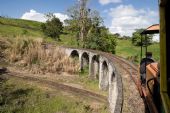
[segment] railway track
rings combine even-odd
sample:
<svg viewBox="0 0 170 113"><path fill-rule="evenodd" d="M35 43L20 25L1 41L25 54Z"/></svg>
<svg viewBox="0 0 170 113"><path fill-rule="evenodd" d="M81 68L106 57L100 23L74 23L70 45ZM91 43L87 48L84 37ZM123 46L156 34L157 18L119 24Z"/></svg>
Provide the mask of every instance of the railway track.
<svg viewBox="0 0 170 113"><path fill-rule="evenodd" d="M138 69L138 67L136 64L137 68L133 66L133 64L129 64L131 63L127 61L122 58L122 57L115 56L110 58L115 61L128 73L135 84L136 85L138 92L139 90L140 95L144 102L146 110L146 113L157 113L155 110L155 108L152 101L151 100L148 96L147 96L145 87L141 85L141 82L139 77L139 73L137 67ZM107 54L108 56L110 55L108 54Z"/></svg>
<svg viewBox="0 0 170 113"><path fill-rule="evenodd" d="M98 53L108 58L110 58L108 59L114 62L116 61L130 76L137 87L138 90L141 96L142 96L142 91L140 81L139 81L140 79L138 75L139 75L138 70L138 65L133 64L130 62L119 56L114 55L110 53L103 52L97 51L97 52ZM94 50L90 50L88 51L96 52L96 51Z"/></svg>
<svg viewBox="0 0 170 113"><path fill-rule="evenodd" d="M121 65L121 66L130 76L133 81L137 87L138 90L141 96L143 95L142 92L142 90L141 85L139 80L140 80L138 71L138 67L136 64L137 67L131 66L134 64L130 64L127 60L126 62L123 58L116 56L112 59L115 60Z"/></svg>
<svg viewBox="0 0 170 113"><path fill-rule="evenodd" d="M135 100L132 99L134 98L132 97L130 97L130 100L129 97L127 95L131 96L132 95L133 95L132 92L133 93L132 89L130 89L132 91L127 92L131 94L126 94L125 93L126 97L122 96L124 102L125 101L126 104L125 107L128 103L130 104L131 104L129 108L128 106L128 109L132 109L135 110L131 112L137 112L136 109L137 105L134 104L137 104L138 103L140 105L138 106L143 105L145 109L142 108L143 107L139 108L142 110L143 109L143 112L148 113L148 106L149 104L148 99L146 99L143 95L145 91L143 89L141 85L140 78L138 71L138 66L133 64L130 62L121 57L114 55L110 53L103 52L94 50L86 49L78 48L85 51L87 51L92 52L107 58L110 63L110 61L117 64L118 64L119 67L116 68L121 68L121 71L124 71L124 73L127 73L128 80L122 75L121 74L123 81L128 82L126 81L130 82L126 84L128 84L128 86L124 85L123 87L131 87L131 85L135 87L133 89L136 88L135 95L136 96L137 96ZM124 88L124 90L130 90L128 89L130 88ZM132 103L129 103L130 101L133 100L133 101ZM139 101L137 100L139 99L142 101ZM136 103L134 102L137 101L139 102ZM125 105L122 105L122 109L123 107ZM75 49L77 48L73 48L71 49ZM127 112L126 110L123 112ZM132 81L133 83L131 83ZM134 83L134 85L132 84ZM124 93L124 91L122 92ZM133 109L132 107L133 105ZM128 100L125 100L126 99Z"/></svg>
<svg viewBox="0 0 170 113"><path fill-rule="evenodd" d="M143 92L144 92L140 83L140 80L138 74L139 76L138 71L138 66L136 66L133 64L132 64L126 60L122 58L109 53L97 51L95 50L83 49L81 50L86 50L92 52L98 53L98 54L103 56L107 58L113 62L115 62L120 65L121 68L125 71L126 71L126 72L131 80L133 80L134 84L135 84L138 91L141 97L142 95L143 97ZM87 96L87 95L91 98L96 99L100 101L102 100L106 101L107 99L107 98L101 95L93 93L93 92L88 91L80 89L73 87L58 83L55 82L55 83L51 81L43 80L39 80L38 78L26 77L15 76L15 73L9 73L9 75L22 79L27 80L33 81L37 81L44 84L47 84L56 88L59 89L72 92L77 93L77 94L80 93L83 95L81 96ZM143 98L144 104L148 106L148 100L145 98Z"/></svg>

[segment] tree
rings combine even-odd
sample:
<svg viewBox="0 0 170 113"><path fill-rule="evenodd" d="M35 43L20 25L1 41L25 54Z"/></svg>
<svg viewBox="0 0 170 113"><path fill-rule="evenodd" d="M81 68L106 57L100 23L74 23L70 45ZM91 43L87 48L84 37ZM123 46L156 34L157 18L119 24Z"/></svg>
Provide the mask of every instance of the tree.
<svg viewBox="0 0 170 113"><path fill-rule="evenodd" d="M80 16L79 11L78 4L75 5L71 7L67 10L67 14L69 17L69 19L64 20L66 25L65 28L73 33L74 33L78 34L79 32L79 20Z"/></svg>
<svg viewBox="0 0 170 113"><path fill-rule="evenodd" d="M153 35L146 35L146 39L145 41L145 36L143 36L140 34L143 30L144 32L144 29L135 29L137 30L133 33L132 38L132 44L136 46L146 46L147 44L147 46L152 44L152 39ZM142 42L141 44L141 40L142 38Z"/></svg>
<svg viewBox="0 0 170 113"><path fill-rule="evenodd" d="M104 51L109 52L115 53L116 43L115 36L111 35L108 31L108 29L104 26L103 25L103 20L100 16L98 11L87 8L87 1L89 0L79 0L79 3L72 7L68 10L69 19L65 21L68 28L77 34L76 36L78 37L77 39L81 41L83 45L81 46L83 47L91 49L95 49Z"/></svg>
<svg viewBox="0 0 170 113"><path fill-rule="evenodd" d="M66 26L67 24L66 28L67 28L73 32L75 32L78 37L77 39L83 41L85 39L87 32L88 16L90 10L87 9L87 4L88 0L79 0L77 4L74 4L76 5L72 7L67 10L69 18L70 19L65 20Z"/></svg>
<svg viewBox="0 0 170 113"><path fill-rule="evenodd" d="M87 31L86 30L86 26L88 21L87 17L88 18L87 2L89 0L79 0L80 4L79 2L80 6L79 4L80 8L79 10L80 14L79 22L80 28L80 40L82 40L83 41L86 36Z"/></svg>
<svg viewBox="0 0 170 113"><path fill-rule="evenodd" d="M122 36L122 39L129 40L127 39L131 39L131 37L129 36L124 36L126 35Z"/></svg>
<svg viewBox="0 0 170 113"><path fill-rule="evenodd" d="M57 40L61 40L60 39L59 37L63 30L63 23L58 19L60 18L56 18L53 14L50 13L45 16L48 18L48 19L45 24L44 22L41 26L41 28L45 35L55 39Z"/></svg>
<svg viewBox="0 0 170 113"><path fill-rule="evenodd" d="M94 50L99 50L107 52L111 52L111 53L115 54L116 44L117 46L116 39L118 37L113 36L115 35L109 34L108 29L103 26L101 27L100 27L93 29L94 30L90 33L88 35L85 41L85 48L96 49Z"/></svg>
<svg viewBox="0 0 170 113"><path fill-rule="evenodd" d="M91 10L93 9L87 8L87 4L88 0L79 0L79 1L76 5L72 7L67 10L68 14L67 14L69 17L69 19L65 20L66 26L66 28L72 31L73 32L77 33L78 39L82 41L83 42L87 36L91 29L91 27L98 26L103 22L103 21L100 16L98 12L96 11Z"/></svg>
<svg viewBox="0 0 170 113"><path fill-rule="evenodd" d="M114 33L116 34L112 34L115 35L117 38L121 38L121 35L118 33Z"/></svg>

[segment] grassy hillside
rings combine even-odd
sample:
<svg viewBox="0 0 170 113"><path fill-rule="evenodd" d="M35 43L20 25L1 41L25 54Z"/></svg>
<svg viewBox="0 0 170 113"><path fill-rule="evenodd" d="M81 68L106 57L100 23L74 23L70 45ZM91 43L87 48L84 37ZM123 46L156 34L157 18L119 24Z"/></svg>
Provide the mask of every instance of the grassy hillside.
<svg viewBox="0 0 170 113"><path fill-rule="evenodd" d="M132 45L130 40L117 40L116 55L122 56L122 57L126 58L133 57L137 56L139 62L140 57L140 53L141 49L142 48L138 47ZM160 55L160 50L159 43L155 43L153 44L148 47L148 51L151 52L152 52L153 56L153 58L157 61L159 61ZM145 48L143 48L143 56L145 53Z"/></svg>
<svg viewBox="0 0 170 113"><path fill-rule="evenodd" d="M1 17L0 20L0 24L8 25L13 26L24 28L38 30L40 30L41 23L39 22L27 20L17 19L5 18Z"/></svg>
<svg viewBox="0 0 170 113"><path fill-rule="evenodd" d="M39 37L43 38L48 42L52 42L57 44L58 45L62 45L66 46L77 47L76 35L73 33L68 32L70 31L64 31L65 33L60 36L61 41L59 42L53 41L55 40L50 38L45 37L40 29L41 23L42 22L31 21L27 20L15 19L4 18L0 18L0 36L3 37L9 37L11 38L19 36L21 37L23 36L36 38ZM116 55L118 55L128 59L132 57L137 57L135 58L138 59L139 62L140 56L140 47L137 47L132 45L130 40L119 40L119 39L117 40ZM148 51L149 51L153 52L153 56L155 60L159 61L159 55L160 51L159 48L159 44L156 44L156 43L148 47Z"/></svg>
<svg viewBox="0 0 170 113"><path fill-rule="evenodd" d="M0 36L3 37L9 37L11 38L19 36L24 36L22 35L26 36L41 37L43 36L43 34L40 30L40 27L41 23L39 22L24 20L18 19L2 18L1 16L0 21Z"/></svg>
<svg viewBox="0 0 170 113"><path fill-rule="evenodd" d="M36 31L29 29L18 27L8 25L4 25L0 24L0 36L5 37L13 37L25 35L28 36L32 36L39 37L43 36L42 32L40 31Z"/></svg>
<svg viewBox="0 0 170 113"><path fill-rule="evenodd" d="M46 86L42 85L39 86L35 83L31 83L31 85L25 81L19 80L15 78L11 78L4 81L3 84L0 80L0 92L1 92L0 99L0 113L48 113L63 113L67 112L72 113L91 113L94 109L90 107L91 105L88 99L71 96L58 90L53 90L45 89ZM3 39L19 37L25 40L18 42L12 39L15 44L7 43L12 47L8 50L10 58L15 61L23 61L27 59L28 63L26 62L18 62L17 64L21 66L27 64L31 64L30 69L31 70L38 73L39 69L46 70L44 69L49 69L53 71L52 68L56 71L57 70L56 65L58 65L59 61L65 62L68 60L62 55L61 59L54 61L54 59L46 58L44 57L49 57L49 55L46 56L42 53L46 53L41 49L41 44L36 43L32 43L29 45L37 45L35 46L27 46L31 42L28 37L37 38L41 37L42 38L49 42L52 42L58 45L61 45L77 47L76 35L67 31L59 37L62 41L58 42L53 39L44 36L40 28L41 23L39 22L31 21L16 19L0 18L0 55L2 55L4 51L3 47L4 48L8 47L3 41ZM140 47L133 46L130 40L123 40L117 39L116 55L129 59L134 56L139 62L140 54ZM70 83L81 85L86 87L84 88L97 92L98 86L98 81L89 80L87 76L82 75L88 75L87 70L85 70L84 73L80 73L80 79L72 79L71 77ZM159 60L159 44L156 43L148 47L148 51L153 52L154 59ZM99 113L107 113L107 106L105 104L98 110L102 111ZM61 55L62 53L52 52L57 55ZM69 83L68 75L67 77L66 82ZM65 63L60 63L60 68ZM38 54L42 54L41 58ZM52 53L51 56L55 56ZM1 62L0 65L4 65ZM43 78L47 80L47 77ZM96 106L93 102L92 104ZM98 104L96 108L98 109ZM5 77L8 75L4 75ZM68 67L65 68L68 69ZM20 38L15 38L18 39Z"/></svg>

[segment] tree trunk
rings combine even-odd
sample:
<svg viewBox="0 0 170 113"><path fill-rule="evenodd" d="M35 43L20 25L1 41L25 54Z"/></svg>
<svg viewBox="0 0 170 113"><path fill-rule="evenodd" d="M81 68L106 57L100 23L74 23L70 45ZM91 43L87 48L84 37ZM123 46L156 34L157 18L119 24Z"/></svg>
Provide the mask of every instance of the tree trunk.
<svg viewBox="0 0 170 113"><path fill-rule="evenodd" d="M80 27L80 33L79 37L80 35L80 40L83 41L84 41L86 29L85 31L85 25L86 27L85 22L87 18L86 11L87 0L80 0L80 25L79 23Z"/></svg>

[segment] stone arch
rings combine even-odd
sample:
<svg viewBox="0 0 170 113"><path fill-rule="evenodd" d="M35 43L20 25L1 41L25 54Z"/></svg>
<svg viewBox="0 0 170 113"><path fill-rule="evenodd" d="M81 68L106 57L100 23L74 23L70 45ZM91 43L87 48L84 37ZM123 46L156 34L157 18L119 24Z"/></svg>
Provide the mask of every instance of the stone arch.
<svg viewBox="0 0 170 113"><path fill-rule="evenodd" d="M87 52L83 52L85 53L82 53L81 60L81 70L86 69L84 68L89 68L89 56Z"/></svg>
<svg viewBox="0 0 170 113"><path fill-rule="evenodd" d="M111 75L111 82L112 84L115 80L115 72L113 71Z"/></svg>
<svg viewBox="0 0 170 113"><path fill-rule="evenodd" d="M70 55L72 58L79 57L79 54L77 50L73 50Z"/></svg>
<svg viewBox="0 0 170 113"><path fill-rule="evenodd" d="M103 61L102 66L101 70L102 68L102 77L101 80L102 78L101 86L103 87L100 87L104 90L108 90L109 84L109 69L108 65L106 61Z"/></svg>
<svg viewBox="0 0 170 113"><path fill-rule="evenodd" d="M108 66L106 61L103 61L102 65L103 75L103 76L107 76L108 74ZM105 71L105 72L104 73L104 71Z"/></svg>
<svg viewBox="0 0 170 113"><path fill-rule="evenodd" d="M99 56L98 55L94 55L92 58L92 63L91 61L92 65L91 70L92 73L91 73L93 77L99 79Z"/></svg>

